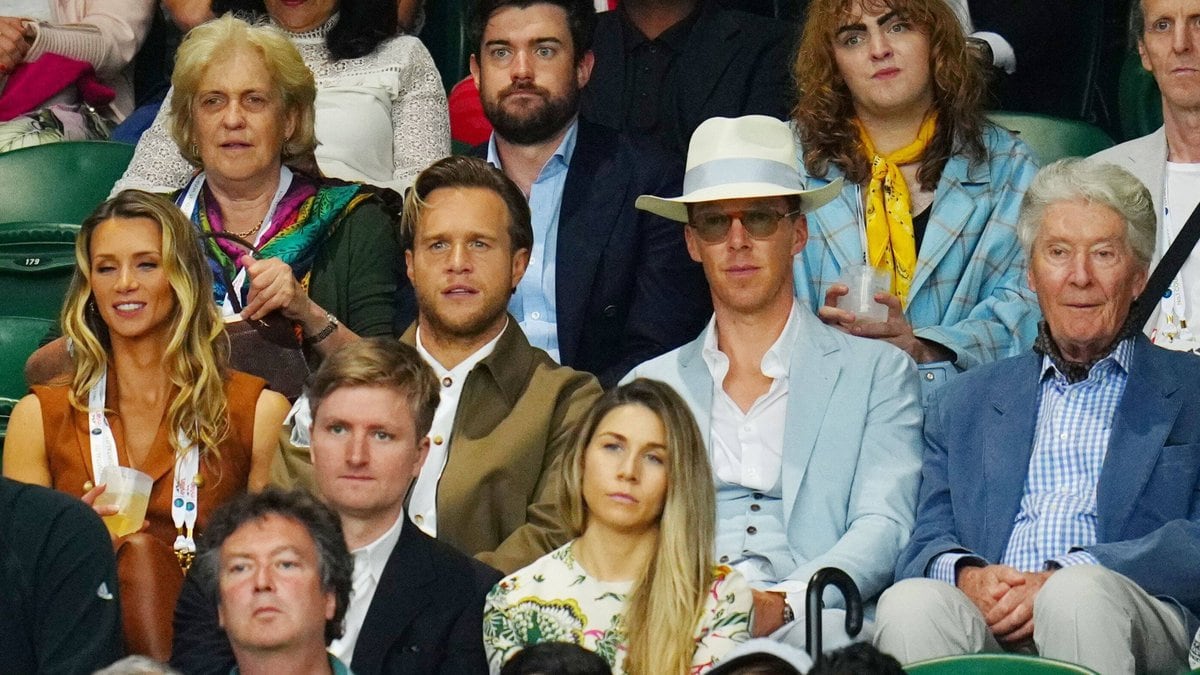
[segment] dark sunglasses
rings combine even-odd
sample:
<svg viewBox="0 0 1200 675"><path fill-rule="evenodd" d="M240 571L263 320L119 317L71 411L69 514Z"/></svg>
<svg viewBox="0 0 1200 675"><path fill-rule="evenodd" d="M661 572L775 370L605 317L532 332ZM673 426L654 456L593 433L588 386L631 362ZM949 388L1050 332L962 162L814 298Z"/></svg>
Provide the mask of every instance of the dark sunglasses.
<svg viewBox="0 0 1200 675"><path fill-rule="evenodd" d="M794 217L802 213L800 209L785 213L781 213L770 209L747 209L742 211L705 213L691 218L688 225L694 229L701 240L709 244L721 243L727 239L734 217L739 220L749 236L754 239L766 239L773 235L778 229L779 222L784 218Z"/></svg>

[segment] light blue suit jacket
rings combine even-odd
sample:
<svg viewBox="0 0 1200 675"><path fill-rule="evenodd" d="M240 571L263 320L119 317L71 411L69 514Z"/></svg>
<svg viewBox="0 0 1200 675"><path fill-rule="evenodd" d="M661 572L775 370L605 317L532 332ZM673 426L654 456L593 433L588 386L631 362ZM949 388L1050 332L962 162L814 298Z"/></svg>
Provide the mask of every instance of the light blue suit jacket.
<svg viewBox="0 0 1200 675"><path fill-rule="evenodd" d="M801 564L783 579L786 592L802 592L813 572L830 565L845 570L856 582L865 601L874 597L890 584L897 557L908 540L913 527L921 458L919 387L914 364L903 352L886 343L849 336L826 326L801 306L795 314L800 323L800 338L792 351L782 463L782 488L786 528L791 554ZM644 377L668 382L687 401L710 450L711 422L714 383L702 353L705 332L694 341L637 367L625 378ZM831 593L826 596L827 606L840 606L841 600Z"/></svg>
<svg viewBox="0 0 1200 675"><path fill-rule="evenodd" d="M1038 167L1029 149L1010 132L988 124L985 131L986 161L972 165L964 155L954 155L946 164L934 195L928 224L921 246L905 314L918 336L954 350L959 370L1020 353L1032 345L1040 312L1026 279L1027 259L1017 239L1016 224L1021 200ZM835 200L807 215L810 239L795 259L795 285L797 297L814 309L823 305L826 292L838 279L846 266L864 262L861 187L848 183ZM826 177L808 176L800 153L799 168L808 188L820 188L844 174L832 164Z"/></svg>
<svg viewBox="0 0 1200 675"><path fill-rule="evenodd" d="M1115 415L1110 440L1097 487L1097 543L1085 548L1106 567L1127 576L1152 595L1171 597L1189 610L1188 624L1195 631L1200 610L1200 357L1155 347L1140 335L1136 341L1126 388ZM1039 379L1042 357L1031 352L981 368L955 379L933 395L925 423L926 450L916 530L897 567L897 578L924 577L933 558L948 551L970 552L993 564L1001 559L1011 535L1029 469L1039 400Z"/></svg>

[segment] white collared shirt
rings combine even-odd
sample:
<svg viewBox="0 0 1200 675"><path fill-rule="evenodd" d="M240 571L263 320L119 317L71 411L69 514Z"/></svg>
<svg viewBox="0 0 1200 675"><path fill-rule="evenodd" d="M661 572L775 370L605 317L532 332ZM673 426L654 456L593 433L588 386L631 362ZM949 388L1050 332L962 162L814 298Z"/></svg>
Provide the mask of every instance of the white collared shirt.
<svg viewBox="0 0 1200 675"><path fill-rule="evenodd" d="M345 618L345 628L343 636L330 644L328 651L348 665L352 659L355 646L372 600L386 565L399 539L405 514L402 509L395 523L381 536L373 542L352 552L354 563L352 581L352 592Z"/></svg>
<svg viewBox="0 0 1200 675"><path fill-rule="evenodd" d="M771 387L752 404L748 411L743 412L722 387L729 368L729 359L718 347L715 314L705 329L702 354L713 380L713 400L710 431L711 457L715 475L722 481L756 490L769 490L775 486L781 474L783 442L787 409L788 373L792 352L800 329L797 314L801 309L795 299L787 321L779 337L763 357L760 366L763 375L772 379Z"/></svg>
<svg viewBox="0 0 1200 675"><path fill-rule="evenodd" d="M414 484L408 506L413 522L431 537L437 537L437 488L448 457L448 450L459 403L467 376L476 365L493 352L500 338L509 325L507 318L505 325L498 335L452 369L447 370L423 346L419 326L416 332L416 349L422 357L433 369L441 385L440 399L429 435L430 451Z"/></svg>

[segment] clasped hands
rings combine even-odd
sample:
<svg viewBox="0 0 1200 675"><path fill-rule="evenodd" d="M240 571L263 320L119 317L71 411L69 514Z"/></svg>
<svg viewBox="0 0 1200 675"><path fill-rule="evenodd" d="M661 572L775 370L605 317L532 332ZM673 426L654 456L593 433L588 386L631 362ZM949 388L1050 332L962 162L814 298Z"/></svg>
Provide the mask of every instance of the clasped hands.
<svg viewBox="0 0 1200 675"><path fill-rule="evenodd" d="M883 340L905 351L918 363L926 363L953 360L954 354L940 345L920 339L914 335L912 326L904 315L900 299L891 293L881 292L875 294L874 300L888 308L888 318L883 322L859 322L854 312L838 308L837 299L848 294L849 289L845 284L834 283L826 294L824 306L818 309L817 315L826 324L852 335Z"/></svg>
<svg viewBox="0 0 1200 675"><path fill-rule="evenodd" d="M957 574L957 586L979 610L990 630L999 642L1012 644L1031 639L1034 629L1033 609L1036 596L1053 571L1033 572L1020 572L1010 566L993 564L983 567L965 566L960 568Z"/></svg>

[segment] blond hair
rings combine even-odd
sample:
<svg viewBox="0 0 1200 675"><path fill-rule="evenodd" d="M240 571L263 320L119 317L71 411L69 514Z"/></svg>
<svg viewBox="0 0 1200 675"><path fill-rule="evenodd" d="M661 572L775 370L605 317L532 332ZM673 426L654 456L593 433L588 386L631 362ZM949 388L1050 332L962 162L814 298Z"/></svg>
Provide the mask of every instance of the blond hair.
<svg viewBox="0 0 1200 675"><path fill-rule="evenodd" d="M202 167L192 127L193 103L201 81L210 63L221 54L247 48L259 53L282 102L282 116L295 115L296 125L290 137L285 140L281 152L282 162L289 163L307 157L318 145L314 129L316 87L313 75L288 37L278 29L265 24L251 24L230 14L195 27L185 36L178 49L171 79L172 92L169 104L169 130L183 157L197 167Z"/></svg>
<svg viewBox="0 0 1200 675"><path fill-rule="evenodd" d="M383 387L393 389L404 395L413 419L415 437L418 441L429 433L440 399L440 384L433 370L413 347L391 338L377 337L357 340L340 348L323 360L307 389L311 416L315 420L321 403L336 390L349 387Z"/></svg>
<svg viewBox="0 0 1200 675"><path fill-rule="evenodd" d="M74 409L87 410L88 392L97 384L111 357L110 332L96 309L91 286L91 241L98 226L113 219L145 218L159 224L162 237L162 266L175 300L168 341L163 357L170 382L178 391L168 404L165 419L170 430L181 430L199 448L202 458L209 454L219 458L218 446L228 434L228 411L224 380L228 370L229 342L213 299L211 272L192 225L175 205L163 196L135 190L126 190L101 204L83 223L75 245L76 269L65 299L61 320L64 334L72 340L74 368L68 398ZM174 432L167 439L175 454L184 452Z"/></svg>
<svg viewBox="0 0 1200 675"><path fill-rule="evenodd" d="M562 459L562 486L559 495L559 509L565 524L577 538L586 529L588 514L582 491L585 451L602 419L610 412L625 405L641 405L657 415L665 428L668 475L667 488L655 550L641 578L635 581L621 622L627 643L625 670L632 675L652 675L687 672L695 653L695 635L713 578L712 554L715 532L715 494L711 470L699 428L685 402L668 384L640 378L605 393L578 426L574 441Z"/></svg>

